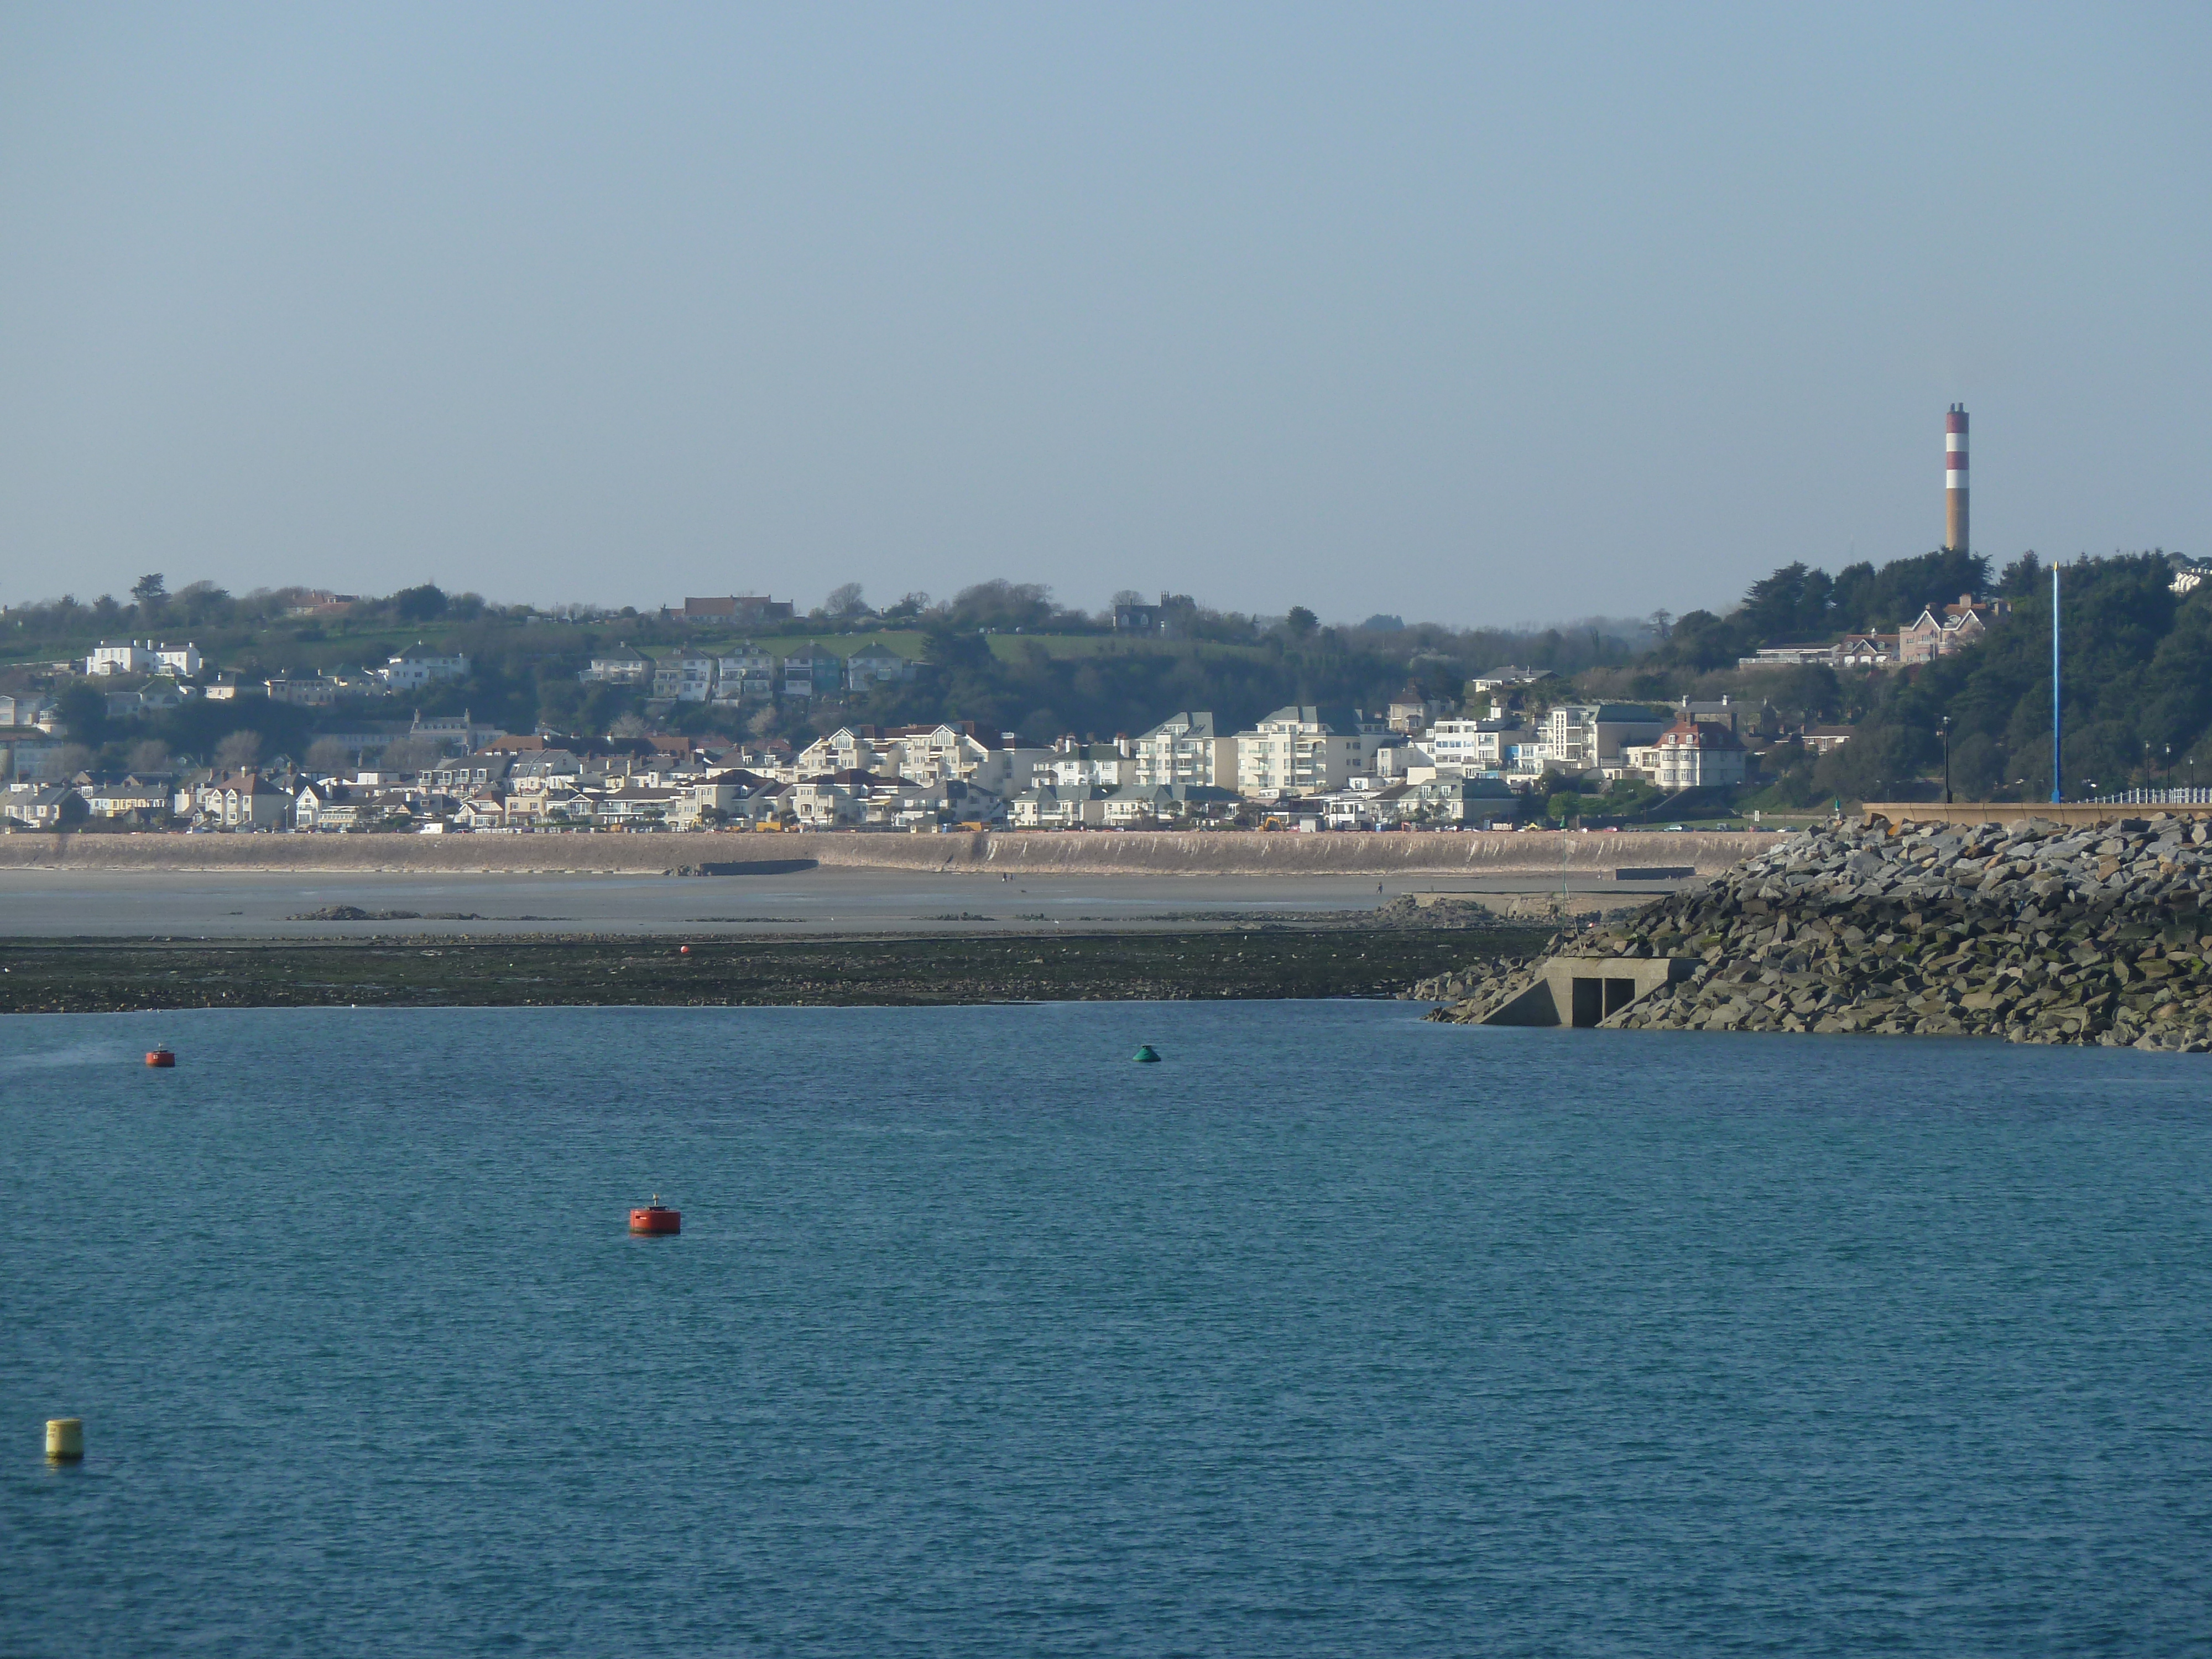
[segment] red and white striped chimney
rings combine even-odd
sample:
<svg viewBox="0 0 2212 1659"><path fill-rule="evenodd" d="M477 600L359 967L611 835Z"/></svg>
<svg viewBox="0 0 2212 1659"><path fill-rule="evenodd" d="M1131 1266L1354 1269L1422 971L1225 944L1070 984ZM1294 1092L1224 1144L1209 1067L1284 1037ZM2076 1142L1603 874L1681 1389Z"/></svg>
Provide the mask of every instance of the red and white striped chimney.
<svg viewBox="0 0 2212 1659"><path fill-rule="evenodd" d="M1969 551L1968 447L1967 442L1968 416L1962 404L1953 404L1946 416L1945 472L1946 505L1946 549L1960 551Z"/></svg>

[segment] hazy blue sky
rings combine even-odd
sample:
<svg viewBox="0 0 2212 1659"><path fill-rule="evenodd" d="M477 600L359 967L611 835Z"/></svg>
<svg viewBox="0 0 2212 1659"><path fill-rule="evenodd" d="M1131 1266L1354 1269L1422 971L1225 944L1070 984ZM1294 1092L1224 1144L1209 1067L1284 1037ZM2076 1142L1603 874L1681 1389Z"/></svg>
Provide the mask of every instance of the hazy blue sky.
<svg viewBox="0 0 2212 1659"><path fill-rule="evenodd" d="M1773 564L1923 552L1942 539L1941 416L1957 399L1974 415L1975 543L1995 557L2159 545L2212 554L2212 7L1973 6L1900 7L483 6L11 6L0 12L0 599L124 590L138 574L380 592L426 579L506 599L647 603L762 589L809 603L849 579L878 600L1006 574L1094 606L1119 587L1171 587L1229 608L1497 622L1723 603Z"/></svg>

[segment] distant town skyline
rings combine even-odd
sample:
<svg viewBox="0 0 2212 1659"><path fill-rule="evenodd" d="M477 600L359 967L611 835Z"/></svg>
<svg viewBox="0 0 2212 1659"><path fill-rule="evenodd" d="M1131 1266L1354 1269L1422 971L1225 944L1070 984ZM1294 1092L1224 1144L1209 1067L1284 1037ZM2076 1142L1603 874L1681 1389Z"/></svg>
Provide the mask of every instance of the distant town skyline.
<svg viewBox="0 0 2212 1659"><path fill-rule="evenodd" d="M1097 611L1119 589L1187 592L1222 609L1490 625L1725 605L1780 562L1885 562L1942 544L1945 410L1974 414L1973 550L1991 558L2208 547L2212 336L2200 299L2212 260L2212 121L2193 83L2212 37L2201 9L1532 12L1409 7L1373 15L1247 7L1047 13L976 7L582 14L410 6L316 14L217 6L171 14L16 9L0 25L0 599L126 593L139 575L386 592L427 580L510 601L653 605L750 588L811 603L853 580L877 604L1004 576Z"/></svg>

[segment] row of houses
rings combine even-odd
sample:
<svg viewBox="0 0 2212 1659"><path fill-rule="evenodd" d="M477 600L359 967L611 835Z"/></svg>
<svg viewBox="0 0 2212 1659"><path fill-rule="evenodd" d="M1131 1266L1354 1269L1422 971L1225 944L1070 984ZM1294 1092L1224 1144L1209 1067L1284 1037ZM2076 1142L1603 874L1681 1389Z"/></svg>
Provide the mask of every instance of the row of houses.
<svg viewBox="0 0 2212 1659"><path fill-rule="evenodd" d="M863 695L877 686L914 680L919 665L878 641L842 657L817 644L807 643L781 655L747 641L726 653L674 653L653 657L623 647L609 655L593 658L579 676L583 682L637 687L652 700L672 702L759 702L779 699L805 701L850 693Z"/></svg>
<svg viewBox="0 0 2212 1659"><path fill-rule="evenodd" d="M374 668L319 670L305 675L280 674L255 680L232 671L211 671L195 644L175 647L151 641L135 641L117 644L102 641L82 660L82 672L92 679L141 678L144 684L108 694L108 716L118 718L172 708L194 695L218 702L260 695L273 702L319 708L333 706L345 697L374 697L423 690L446 681L466 679L473 666L467 653L445 652L417 643Z"/></svg>
<svg viewBox="0 0 2212 1659"><path fill-rule="evenodd" d="M1547 778L1595 783L1639 776L1667 790L1726 787L1746 781L1750 732L1765 732L1773 711L1723 700L1658 710L1636 704L1565 703L1535 719L1450 717L1409 688L1380 715L1352 707L1285 705L1241 730L1229 730L1208 710L1181 710L1139 736L1037 744L969 722L840 726L797 750L776 738L736 742L675 736L585 742L547 733L506 735L461 716L421 717L401 735L437 739L448 756L399 775L371 769L344 775L302 775L285 767L161 781L77 779L70 785L92 817L223 828L347 831L399 826L485 830L594 828L704 829L720 824L914 829L971 822L1040 828L1116 828L1135 823L1295 817L1337 827L1486 821L1510 814L1513 799ZM47 828L73 808L26 785L16 821Z"/></svg>

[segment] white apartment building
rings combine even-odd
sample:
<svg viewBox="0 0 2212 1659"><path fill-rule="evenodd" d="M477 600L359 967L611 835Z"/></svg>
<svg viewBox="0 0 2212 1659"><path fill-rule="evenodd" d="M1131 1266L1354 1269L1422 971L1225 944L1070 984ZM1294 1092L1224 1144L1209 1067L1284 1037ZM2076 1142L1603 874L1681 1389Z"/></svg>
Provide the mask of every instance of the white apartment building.
<svg viewBox="0 0 2212 1659"><path fill-rule="evenodd" d="M1181 711L1132 741L1132 775L1127 781L1141 787L1183 785L1234 789L1238 787L1238 738L1219 732L1211 711Z"/></svg>
<svg viewBox="0 0 2212 1659"><path fill-rule="evenodd" d="M896 736L889 737L872 726L846 726L821 738L799 752L795 760L795 775L803 777L850 771L895 775L900 771L899 742Z"/></svg>
<svg viewBox="0 0 2212 1659"><path fill-rule="evenodd" d="M1358 711L1348 708L1327 709L1310 705L1289 705L1273 712L1249 732L1237 733L1237 787L1245 796L1262 799L1312 796L1344 788L1352 777L1369 773L1385 736L1376 722L1367 720Z"/></svg>
<svg viewBox="0 0 2212 1659"><path fill-rule="evenodd" d="M87 658L84 671L88 676L152 674L166 672L184 679L197 677L204 666L202 655L191 642L179 648L149 641L113 645L102 641Z"/></svg>
<svg viewBox="0 0 2212 1659"><path fill-rule="evenodd" d="M1437 720L1420 738L1420 747L1429 754L1439 772L1456 772L1462 775L1503 771L1508 767L1510 746L1524 740L1524 732L1519 720L1452 718Z"/></svg>
<svg viewBox="0 0 2212 1659"><path fill-rule="evenodd" d="M925 783L962 782L1004 799L1018 794L1026 787L1037 763L1050 758L1052 750L1020 746L1013 733L1000 733L996 743L975 732L971 722L963 722L927 728L902 728L896 734L900 739L900 772L905 777Z"/></svg>
<svg viewBox="0 0 2212 1659"><path fill-rule="evenodd" d="M1110 790L1134 781L1133 742L1125 738L1112 743L1083 744L1066 738L1032 769L1031 777L1034 787L1073 790L1088 787Z"/></svg>
<svg viewBox="0 0 2212 1659"><path fill-rule="evenodd" d="M1054 750L1020 746L1012 733L1000 733L995 742L975 730L971 721L882 729L871 726L842 727L811 744L796 757L795 775L801 778L848 771L866 772L930 785L958 781L1007 799L1030 787L1036 767L1055 758Z"/></svg>
<svg viewBox="0 0 2212 1659"><path fill-rule="evenodd" d="M1626 767L1625 750L1628 746L1651 744L1668 727L1668 720L1637 704L1601 704L1594 705L1561 705L1550 711L1540 744L1540 758L1546 769L1572 775Z"/></svg>

